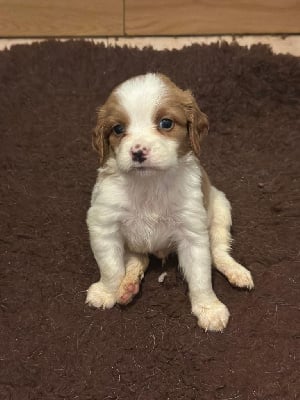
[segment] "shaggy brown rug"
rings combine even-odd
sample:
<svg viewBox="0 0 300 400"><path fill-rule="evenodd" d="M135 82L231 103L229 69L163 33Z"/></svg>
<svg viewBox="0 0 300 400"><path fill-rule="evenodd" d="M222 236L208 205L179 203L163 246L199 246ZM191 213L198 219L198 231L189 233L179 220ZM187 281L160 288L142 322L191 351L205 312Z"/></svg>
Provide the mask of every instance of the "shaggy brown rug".
<svg viewBox="0 0 300 400"><path fill-rule="evenodd" d="M158 52L151 49L106 48L90 43L69 41L65 43L51 41L30 46L16 46L0 53L1 220L0 250L1 254L0 399L27 400L76 400L166 400L247 399L289 400L298 398L299 381L296 346L299 335L299 199L300 65L298 58L286 55L275 55L266 47L258 45L249 50L235 45L194 46L180 50ZM189 302L186 284L177 268L177 259L173 256L164 268L153 258L139 294L131 305L107 310L94 310L85 305L86 288L100 276L90 249L85 219L96 174L98 159L91 147L91 131L95 123L96 107L101 104L114 86L127 78L148 71L160 71L170 76L179 86L192 89L201 107L209 116L211 129L202 150L203 162L213 182L226 193L233 206L234 235L233 256L252 271L256 287L252 292L233 289L222 275L213 271L214 290L231 312L230 324L223 333L206 333L198 327ZM167 275L163 283L158 282L159 275L166 270Z"/></svg>

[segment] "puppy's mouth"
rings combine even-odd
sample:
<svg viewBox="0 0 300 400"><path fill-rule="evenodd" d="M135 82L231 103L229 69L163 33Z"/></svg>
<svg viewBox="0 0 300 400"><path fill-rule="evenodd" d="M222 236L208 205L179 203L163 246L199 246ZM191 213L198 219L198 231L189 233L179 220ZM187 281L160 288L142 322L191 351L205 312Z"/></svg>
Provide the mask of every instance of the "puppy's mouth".
<svg viewBox="0 0 300 400"><path fill-rule="evenodd" d="M131 171L138 174L144 175L148 174L152 174L161 170L160 168L152 166L132 166Z"/></svg>

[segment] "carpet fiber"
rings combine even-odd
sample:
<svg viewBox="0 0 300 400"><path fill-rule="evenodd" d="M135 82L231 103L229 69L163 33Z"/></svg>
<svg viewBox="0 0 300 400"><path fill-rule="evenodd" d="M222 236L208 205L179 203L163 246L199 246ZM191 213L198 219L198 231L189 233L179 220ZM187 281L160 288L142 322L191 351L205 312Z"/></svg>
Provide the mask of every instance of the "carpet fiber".
<svg viewBox="0 0 300 400"><path fill-rule="evenodd" d="M0 399L128 400L296 399L299 387L296 346L299 335L299 227L299 200L300 64L296 57L273 54L267 47L258 45L249 50L235 45L194 46L180 50L158 52L151 49L106 48L90 43L69 41L64 43L52 41L28 46L18 46L0 53L0 157L1 169L0 204L1 297L0 352ZM172 256L164 267L153 257L137 298L127 307L117 306L111 310L94 310L84 304L87 288L100 277L90 249L85 218L98 165L97 154L91 149L91 132L96 120L96 107L102 103L115 85L132 76L149 71L160 71L170 76L180 87L192 89L202 109L210 118L210 132L202 148L202 161L214 184L226 193L233 206L233 256L251 270L256 286L252 293L232 288L225 278L214 270L213 277L215 291L231 312L230 322L224 333L205 333L192 315L186 284L177 268L177 258ZM164 271L168 272L164 282L159 284L158 277Z"/></svg>

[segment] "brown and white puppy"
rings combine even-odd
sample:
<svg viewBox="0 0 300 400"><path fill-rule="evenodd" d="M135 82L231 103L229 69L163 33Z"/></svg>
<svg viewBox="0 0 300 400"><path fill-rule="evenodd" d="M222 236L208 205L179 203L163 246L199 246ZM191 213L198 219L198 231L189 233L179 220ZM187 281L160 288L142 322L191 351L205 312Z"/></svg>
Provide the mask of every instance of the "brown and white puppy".
<svg viewBox="0 0 300 400"><path fill-rule="evenodd" d="M98 123L94 133L93 142L100 155L100 166L98 178L93 190L91 206L88 212L87 221L92 249L100 270L101 279L89 287L86 302L95 307L112 308L117 302L127 304L138 291L140 282L148 265L148 253L164 258L171 252L177 252L180 266L188 284L193 313L198 319L198 324L206 330L221 331L227 325L229 314L227 307L215 296L211 280L211 263L224 274L233 285L250 289L254 286L250 272L234 260L229 254L231 239L230 233L231 219L230 205L224 194L211 185L205 172L201 167L199 161L201 141L208 131L208 121L206 116L198 107L190 91L183 91L164 75L151 73L130 79L115 88L98 114Z"/></svg>

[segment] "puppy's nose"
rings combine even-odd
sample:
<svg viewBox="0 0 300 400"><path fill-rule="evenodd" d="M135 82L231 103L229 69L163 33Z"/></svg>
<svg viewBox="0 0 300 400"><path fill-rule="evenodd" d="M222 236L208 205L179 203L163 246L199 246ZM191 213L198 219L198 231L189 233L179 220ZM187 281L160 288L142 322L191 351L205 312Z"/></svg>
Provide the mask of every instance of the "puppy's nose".
<svg viewBox="0 0 300 400"><path fill-rule="evenodd" d="M140 145L136 145L131 148L131 150L132 160L136 162L143 163L147 158L148 153L149 155L149 149L145 147L140 148L142 147Z"/></svg>

